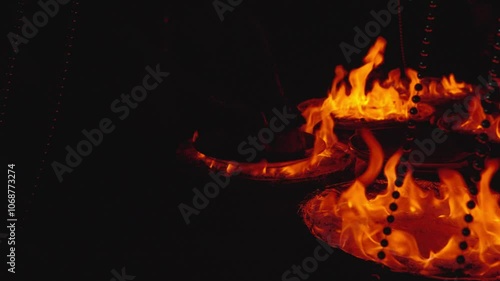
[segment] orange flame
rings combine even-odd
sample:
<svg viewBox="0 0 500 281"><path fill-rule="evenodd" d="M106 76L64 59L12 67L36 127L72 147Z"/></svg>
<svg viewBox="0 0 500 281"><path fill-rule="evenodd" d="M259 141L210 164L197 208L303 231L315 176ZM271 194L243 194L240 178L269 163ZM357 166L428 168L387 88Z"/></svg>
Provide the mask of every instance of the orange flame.
<svg viewBox="0 0 500 281"><path fill-rule="evenodd" d="M394 69L388 73L388 77L385 81L376 80L369 84L369 75L385 61L383 55L386 45L386 40L379 36L364 59L364 65L348 73L342 66L337 66L335 70L335 77L330 91L322 106L323 110L327 110L337 118L344 119L386 120L407 120L409 116L409 109L416 106L419 111L417 118L426 119L435 111L431 105L424 103L415 104L410 99L417 94L415 86L419 81L416 70L406 68L405 73L409 81L402 79L399 69ZM457 82L453 74L448 77L443 77L440 81L432 80L423 84L423 89L418 93L423 101L433 101L446 98L462 96L473 88L469 85ZM317 115L311 122L318 121ZM344 80L348 78L348 83Z"/></svg>
<svg viewBox="0 0 500 281"><path fill-rule="evenodd" d="M377 177L383 165L384 156L382 148L380 144L376 140L374 136L366 129L361 129L360 133L362 137L367 143L373 153L370 154L368 169L357 179L362 185L367 186L373 182Z"/></svg>
<svg viewBox="0 0 500 281"><path fill-rule="evenodd" d="M460 118L461 122L456 123L452 128L457 131L473 133L475 134L482 133L486 133L491 140L496 142L500 142L500 116L498 113L490 114L485 114L484 109L481 102L481 97L480 93L470 97L470 99L466 106L468 113L468 118ZM482 122L485 120L490 124L489 127L483 127Z"/></svg>
<svg viewBox="0 0 500 281"><path fill-rule="evenodd" d="M395 187L396 169L402 152L398 151L385 163L384 174L387 182L380 186L384 190L377 192L369 191L372 180L380 172L379 161L371 161L365 173L341 193L334 189L329 189L317 195L302 206L303 219L313 233L332 245L363 259L379 262L396 271L410 272L423 275L443 277L460 271L463 276L489 278L500 276L500 210L497 202L500 196L490 190L490 181L499 168L500 163L499 159L487 161L481 180L478 184L479 194L475 197L468 192L463 177L457 171L444 169L438 171L441 183L417 182L410 172L405 176L402 187ZM383 152L372 135L366 132L362 134L371 151L371 158L379 160ZM463 218L468 214L472 215L473 221L468 223ZM470 236L465 236L461 233L466 226L470 231ZM473 209L468 208L468 201L475 202ZM392 202L397 204L397 210L389 208ZM391 223L386 219L391 215L396 219ZM384 233L384 227L390 227L390 233ZM394 192L398 192L399 196L393 196ZM382 240L388 244L382 246ZM367 177L367 181L359 180ZM459 263L460 258L465 262Z"/></svg>
<svg viewBox="0 0 500 281"><path fill-rule="evenodd" d="M385 81L375 80L370 84L368 82L370 74L385 61L383 56L387 41L380 36L370 49L364 59L365 64L349 73L340 65L336 67L332 86L326 98L322 100L318 99L307 100L298 106L307 122L301 129L305 132L314 134L326 143L327 148L322 155L328 155L329 149L338 141L333 130L335 121L344 119L373 121L384 120L394 120L401 121L409 119L409 109L415 106L418 110L418 115L414 116L415 120L428 118L435 112L434 108L430 103L438 103L442 100L446 100L462 97L472 90L472 86L462 82L457 82L454 75L431 80L419 81L416 71L410 68L406 69L407 80L402 79L399 69L394 69L388 73L388 77ZM412 97L418 94L422 102L417 104L412 101ZM421 91L417 92L414 87L420 82L423 87Z"/></svg>
<svg viewBox="0 0 500 281"><path fill-rule="evenodd" d="M384 53L387 41L380 36L370 49L364 59L364 65L348 73L341 65L337 66L331 88L326 98L307 100L298 106L307 123L300 130L316 137L312 155L307 159L290 163L283 163L278 166L265 162L256 164L242 163L242 173L253 176L261 176L271 178L288 178L311 174L323 168L325 164L339 163L345 167L345 161L338 161L338 157L345 157L344 145L338 143L338 139L334 132L335 123L339 120L348 119L372 121L383 120L394 120L401 121L409 119L409 109L415 106L418 110L418 115L412 117L419 119L429 118L434 112L434 107L428 103L443 99L461 97L473 88L469 85L457 82L453 74L440 80L419 81L416 71L408 68L405 74L408 79L402 79L399 69L395 69L389 72L387 79L371 81L370 76L384 61ZM218 160L199 153L198 157L211 167L226 170L227 163ZM412 97L418 94L422 102L417 104L412 101ZM419 82L423 85L423 89L417 93L414 86ZM343 168L337 166L337 170Z"/></svg>

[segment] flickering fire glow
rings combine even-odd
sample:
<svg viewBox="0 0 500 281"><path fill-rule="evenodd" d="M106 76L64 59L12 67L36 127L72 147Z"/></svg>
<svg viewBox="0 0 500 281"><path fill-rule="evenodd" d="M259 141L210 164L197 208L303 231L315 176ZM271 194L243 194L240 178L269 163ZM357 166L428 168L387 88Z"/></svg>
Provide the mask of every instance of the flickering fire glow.
<svg viewBox="0 0 500 281"><path fill-rule="evenodd" d="M225 171L227 175L231 175L236 174L261 180L305 179L323 176L337 172L342 172L351 164L353 159L349 153L347 147L339 145L325 149L324 144L315 144L312 156L307 158L283 162L269 162L264 160L257 163L245 163L223 160L208 156L200 152L196 152L196 158L201 160L211 169L221 171ZM323 147L323 151L319 151L321 147Z"/></svg>
<svg viewBox="0 0 500 281"><path fill-rule="evenodd" d="M319 112L323 113L327 111L337 119L363 119L367 121L384 120L396 120L400 121L409 119L410 115L409 111L411 107L417 107L419 112L415 119L426 119L434 112L433 103L445 100L462 97L472 90L471 86L463 82L457 82L454 75L440 79L428 79L421 83L423 87L420 91L415 90L415 85L420 82L416 71L410 68L406 69L404 80L399 69L395 69L389 72L386 80L376 79L371 82L370 75L375 74L379 66L383 64L386 41L380 36L370 49L364 59L364 65L349 72L341 66L337 66L335 70L335 77L327 97L324 101ZM412 97L419 95L422 102L417 104L412 101ZM319 118L311 118L307 120L314 124ZM317 111L312 108L308 111Z"/></svg>
<svg viewBox="0 0 500 281"><path fill-rule="evenodd" d="M497 113L489 114L485 114L481 101L482 94L478 93L469 97L469 99L465 106L467 110L468 116L462 117L458 114L450 115L448 119L441 122L450 121L451 125L446 127L451 127L452 130L472 134L476 134L483 133L487 134L489 139L494 142L500 142L500 115Z"/></svg>
<svg viewBox="0 0 500 281"><path fill-rule="evenodd" d="M408 120L410 116L409 109L415 106L418 110L418 114L412 118L427 120L435 112L434 105L442 101L460 98L473 90L471 86L462 82L457 82L453 74L437 79L419 81L416 70L408 68L403 79L399 69L395 69L389 72L387 79L372 79L371 76L384 61L384 54L386 43L385 39L379 37L366 55L362 66L349 72L341 66L336 67L332 86L325 99L313 99L302 102L299 107L306 122L301 128L302 132L313 135L316 139L311 157L298 161L287 163L271 164L265 161L258 163L241 163L242 173L253 177L274 178L287 178L302 177L307 174L314 175L319 170L330 169L337 171L346 167L346 161L338 161L339 157L346 158L344 145L339 143L334 131L335 124L340 120L362 120L366 122L381 121L381 120L398 122ZM198 152L197 157L210 167L214 167L220 170L227 170L229 166L226 162ZM412 101L412 97L418 95L421 101L417 104ZM415 85L420 82L423 86L420 91L415 90ZM199 137L196 131L192 141ZM335 164L343 166L334 168Z"/></svg>
<svg viewBox="0 0 500 281"><path fill-rule="evenodd" d="M301 208L304 221L313 234L331 245L362 259L371 260L385 265L393 270L435 277L454 277L493 278L500 276L500 209L498 204L500 196L491 190L490 181L499 168L500 163L499 159L492 159L487 162L480 181L477 185L479 192L476 196L469 193L466 183L459 172L448 169L442 169L438 171L440 183L414 180L411 173L407 173L401 187L395 186L396 170L402 152L398 151L386 163L383 170L384 180L376 180L382 168L383 151L377 141L368 130L361 134L371 150L369 165L365 172L353 182L340 188L330 188L316 195L306 202Z"/></svg>
<svg viewBox="0 0 500 281"><path fill-rule="evenodd" d="M457 278L492 279L500 277L500 195L491 189L491 180L500 168L500 159L487 159L480 179L474 186L479 193L472 192L461 173L446 166L435 171L440 181L431 181L414 178L411 166L402 181L396 176L402 153L401 148L389 158L385 158L384 150L370 129L355 127L369 149L369 159L365 171L352 181L331 186L309 198L300 208L303 220L313 234L331 245L362 259L374 261L383 264L393 270L440 278ZM481 104L481 93L474 93L471 85L458 81L452 73L448 77L419 79L415 70L407 68L403 76L398 68L388 72L387 77L382 78L378 69L384 62L385 40L379 37L368 52L361 67L347 71L343 66L337 66L331 88L325 98L306 100L298 106L306 122L300 132L314 137L314 143L306 158L283 162L236 163L206 155L194 149L190 151L193 157L201 161L210 168L232 174L241 174L262 179L290 179L307 176L313 177L334 171L342 171L352 162L351 154L336 136L334 129L339 123L349 121L365 124L383 121L399 123L412 119L427 121L434 125L433 121L447 119L451 115L437 116L438 107L444 104L466 102L467 113L452 122L448 129L473 134L486 133L491 140L500 140L500 117L496 115L486 115ZM190 143L195 143L200 137L196 131Z"/></svg>

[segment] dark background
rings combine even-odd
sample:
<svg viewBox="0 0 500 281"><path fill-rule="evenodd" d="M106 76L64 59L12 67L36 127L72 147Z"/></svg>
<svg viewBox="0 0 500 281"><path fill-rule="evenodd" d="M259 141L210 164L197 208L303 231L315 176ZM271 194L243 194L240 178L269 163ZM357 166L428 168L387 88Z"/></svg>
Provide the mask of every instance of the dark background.
<svg viewBox="0 0 500 281"><path fill-rule="evenodd" d="M16 163L17 209L17 280L111 280L111 269L119 271L122 267L137 280L281 280L282 273L311 255L318 244L303 224L297 213L299 203L311 192L324 186L318 182L287 184L256 183L234 178L226 189L186 226L178 209L180 203L191 203L193 187L202 188L209 180L207 171L180 161L176 156L177 147L201 127L239 126L238 117L217 113L216 102L243 104L251 111L268 111L273 105L286 104L293 106L306 99L325 96L332 81L335 66L341 64L350 69L358 67L368 48L352 56L353 62L348 65L339 47L340 42L353 43L355 25L362 29L372 18L369 11L385 9L387 1L244 1L234 11L225 13L221 23L211 1L117 2L82 2L77 9L78 18L71 15L72 3L61 6L60 11L27 45L21 45L14 64L13 89L8 95L2 91L2 106L6 105L5 122L2 126L2 155L4 163ZM489 1L440 1L431 51L431 75L438 76L454 72L459 79L474 83L477 76L488 72L490 45L498 8ZM307 280L416 280L421 278L393 273L377 265L358 260L338 250ZM100 119L110 117L116 127L91 154L59 183L50 165L54 161L64 163L66 145L73 147L84 138L80 130L97 128ZM142 82L146 65L157 65L172 74L122 122L110 109L110 103ZM405 51L409 67L416 68L427 10L425 1L403 0L403 26ZM398 23L394 14L390 24L381 34L388 40L384 70L400 67ZM57 86L64 69L64 55L68 23L73 19L77 19L67 78L62 91ZM2 35L12 31L17 7L15 3L2 3ZM9 41L3 36L0 69L5 70L12 52ZM36 3L27 3L24 14L29 18L40 9ZM2 256L7 255L7 245L4 239L0 245ZM53 122L57 101L61 101L60 113ZM2 76L2 88L7 80ZM279 75L281 87L276 86Z"/></svg>

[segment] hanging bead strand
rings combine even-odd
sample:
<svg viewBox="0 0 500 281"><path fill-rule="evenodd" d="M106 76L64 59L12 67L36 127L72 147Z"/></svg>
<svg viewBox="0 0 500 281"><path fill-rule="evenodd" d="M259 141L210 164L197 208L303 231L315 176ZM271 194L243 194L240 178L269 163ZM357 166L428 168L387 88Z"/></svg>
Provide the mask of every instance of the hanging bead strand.
<svg viewBox="0 0 500 281"><path fill-rule="evenodd" d="M498 104L493 101L497 101L500 94L497 82L497 77L499 61L500 45L500 17L497 20L497 27L495 37L496 41L493 46L493 51L491 59L491 67L488 72L488 81L491 81L486 86L487 92L484 97L485 103L483 103L483 107L486 118L481 123L482 131L476 135L476 145L475 154L469 163L469 176L467 181L469 193L473 198L466 203L468 213L464 215L464 219L467 224L467 226L462 229L462 233L464 240L459 243L459 248L464 252L468 247L466 239L472 234L469 225L473 222L474 218L471 212L476 206L476 200L474 199L479 192L479 183L481 180L481 173L485 167L485 162L491 150L489 141L489 137L486 132L491 125L490 117L498 108ZM456 262L463 265L466 261L465 256L462 254L456 257Z"/></svg>
<svg viewBox="0 0 500 281"><path fill-rule="evenodd" d="M70 12L70 21L68 25L66 39L63 63L62 72L60 76L55 91L56 95L56 103L55 108L51 115L49 122L49 133L43 151L42 157L35 184L35 188L39 186L39 182L41 175L44 170L46 158L51 146L57 123L61 111L64 92L67 82L72 53L79 13L78 10L80 4L78 0L73 0Z"/></svg>
<svg viewBox="0 0 500 281"><path fill-rule="evenodd" d="M17 58L18 52L12 50L12 54L8 58L7 64L7 68L5 74L5 85L0 91L1 93L0 98L1 102L0 115L0 127L5 126L6 122L6 109L9 98L13 91L13 76L15 68L15 63ZM24 0L17 0L16 22L13 29L16 34L21 34L21 28L23 23L22 19L24 14Z"/></svg>
<svg viewBox="0 0 500 281"><path fill-rule="evenodd" d="M68 78L69 70L76 32L76 27L78 22L79 10L79 6L80 4L78 0L73 0L70 12L70 19L66 33L66 39L64 51L63 66L55 90L56 95L55 99L56 101L53 112L51 114L48 124L48 132L47 139L43 147L40 163L34 182L34 190L31 194L31 199L27 201L30 205L34 200L35 193L40 186L41 178L47 164L47 157L51 147L57 124L61 111L63 98ZM24 212L28 212L30 206L28 206Z"/></svg>
<svg viewBox="0 0 500 281"><path fill-rule="evenodd" d="M429 50L431 46L432 37L434 29L436 17L436 9L438 5L438 0L430 0L428 6L427 13L425 19L425 23L423 33L424 31L424 36L421 42L420 60L418 64L418 78L422 78L428 76L429 64Z"/></svg>

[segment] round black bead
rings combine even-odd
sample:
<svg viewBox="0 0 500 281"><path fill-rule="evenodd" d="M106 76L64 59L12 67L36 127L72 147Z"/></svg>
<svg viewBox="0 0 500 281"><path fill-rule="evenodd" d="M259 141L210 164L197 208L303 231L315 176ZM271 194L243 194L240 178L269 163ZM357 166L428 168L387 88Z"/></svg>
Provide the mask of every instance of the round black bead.
<svg viewBox="0 0 500 281"><path fill-rule="evenodd" d="M427 56L421 56L420 58L419 65L423 65L427 66L429 63L429 57ZM420 68L423 69L425 68Z"/></svg>
<svg viewBox="0 0 500 281"><path fill-rule="evenodd" d="M383 251L379 251L381 252L378 252L377 256L379 259L383 259L387 256L386 255Z"/></svg>
<svg viewBox="0 0 500 281"><path fill-rule="evenodd" d="M400 176L404 176L408 171L408 166L402 163L401 162L398 166L397 170L397 174Z"/></svg>
<svg viewBox="0 0 500 281"><path fill-rule="evenodd" d="M479 171L484 169L484 160L480 159L475 159L472 164L474 169L478 170Z"/></svg>
<svg viewBox="0 0 500 281"><path fill-rule="evenodd" d="M422 72L418 72L417 75L418 78L421 79L425 76L424 75Z"/></svg>
<svg viewBox="0 0 500 281"><path fill-rule="evenodd" d="M416 95L412 97L412 101L415 103L419 103L421 101L421 97L417 95ZM418 83L417 85L419 85Z"/></svg>
<svg viewBox="0 0 500 281"><path fill-rule="evenodd" d="M478 194L478 190L477 187L473 186L471 186L470 188L469 186L469 191L471 195L476 195Z"/></svg>
<svg viewBox="0 0 500 281"><path fill-rule="evenodd" d="M484 96L485 101L488 103L492 103L494 101L494 97L493 93L486 93Z"/></svg>
<svg viewBox="0 0 500 281"><path fill-rule="evenodd" d="M473 183L477 183L481 180L481 176L480 174L476 172L477 173L472 174L469 178L469 180Z"/></svg>
<svg viewBox="0 0 500 281"><path fill-rule="evenodd" d="M463 255L459 255L456 259L456 261L458 264L462 264L465 263L465 257Z"/></svg>
<svg viewBox="0 0 500 281"><path fill-rule="evenodd" d="M387 239L382 239L380 243L382 247L387 247L388 245L389 244Z"/></svg>
<svg viewBox="0 0 500 281"><path fill-rule="evenodd" d="M472 222L473 220L473 216L471 214L467 214L464 216L464 220L468 223Z"/></svg>
<svg viewBox="0 0 500 281"><path fill-rule="evenodd" d="M459 247L462 251L463 250L467 249L468 245L466 241L462 241L461 243L460 241Z"/></svg>
<svg viewBox="0 0 500 281"><path fill-rule="evenodd" d="M411 132L407 132L405 133L406 139L406 140L411 141L413 141L415 139L415 135Z"/></svg>
<svg viewBox="0 0 500 281"><path fill-rule="evenodd" d="M407 158L403 156L403 157L400 158L400 162L403 163L405 163L409 160Z"/></svg>
<svg viewBox="0 0 500 281"><path fill-rule="evenodd" d="M427 15L427 20L434 20L435 18L434 14L431 12L430 11Z"/></svg>
<svg viewBox="0 0 500 281"><path fill-rule="evenodd" d="M430 42L428 37L424 37L422 41L423 44L428 45Z"/></svg>
<svg viewBox="0 0 500 281"><path fill-rule="evenodd" d="M385 235L390 235L392 232L391 228L389 227L384 227L383 232Z"/></svg>
<svg viewBox="0 0 500 281"><path fill-rule="evenodd" d="M487 83L491 91L499 90L498 89L499 85L500 86L498 82L495 80L491 80Z"/></svg>
<svg viewBox="0 0 500 281"><path fill-rule="evenodd" d="M416 127L416 122L413 120L408 120L407 124L408 128L411 128L412 129Z"/></svg>
<svg viewBox="0 0 500 281"><path fill-rule="evenodd" d="M489 146L485 144L480 145L476 146L475 150L475 154L480 157L485 157L488 153L490 150Z"/></svg>
<svg viewBox="0 0 500 281"><path fill-rule="evenodd" d="M419 66L417 66L421 69L426 69L427 67L427 65L423 62L419 62Z"/></svg>
<svg viewBox="0 0 500 281"><path fill-rule="evenodd" d="M493 107L484 106L483 108L483 112L486 114L491 114L495 111L491 108Z"/></svg>
<svg viewBox="0 0 500 281"><path fill-rule="evenodd" d="M393 215L389 215L388 217L387 215L387 219L388 223L393 223L395 221L395 217Z"/></svg>
<svg viewBox="0 0 500 281"><path fill-rule="evenodd" d="M423 57L427 57L428 55L428 54L427 50L423 49L420 51L420 55Z"/></svg>
<svg viewBox="0 0 500 281"><path fill-rule="evenodd" d="M410 152L412 148L411 142L406 142L403 146L403 148L402 146L404 152Z"/></svg>
<svg viewBox="0 0 500 281"><path fill-rule="evenodd" d="M462 231L462 235L465 236L469 236L471 233L470 229L466 227L467 228L463 228Z"/></svg>
<svg viewBox="0 0 500 281"><path fill-rule="evenodd" d="M410 114L414 115L418 113L418 109L415 107L411 107L409 113L410 111Z"/></svg>
<svg viewBox="0 0 500 281"><path fill-rule="evenodd" d="M400 198L400 193L398 191L394 191L392 194L392 196L395 200L396 199Z"/></svg>
<svg viewBox="0 0 500 281"><path fill-rule="evenodd" d="M414 88L416 91L421 91L423 89L423 85L419 83L417 83Z"/></svg>
<svg viewBox="0 0 500 281"><path fill-rule="evenodd" d="M478 141L483 143L487 141L488 141L489 138L487 134L485 133L480 133L477 137Z"/></svg>
<svg viewBox="0 0 500 281"><path fill-rule="evenodd" d="M481 126L484 128L489 128L491 124L489 120L484 120L481 122Z"/></svg>
<svg viewBox="0 0 500 281"><path fill-rule="evenodd" d="M467 208L470 209L474 209L476 205L474 201L472 200L471 200L467 202Z"/></svg>
<svg viewBox="0 0 500 281"><path fill-rule="evenodd" d="M395 184L396 187L401 187L403 185L404 179L401 177L397 177L397 179L396 179L394 184Z"/></svg>
<svg viewBox="0 0 500 281"><path fill-rule="evenodd" d="M389 207L391 211L396 211L398 209L398 205L397 204L393 202L393 203L390 204Z"/></svg>

